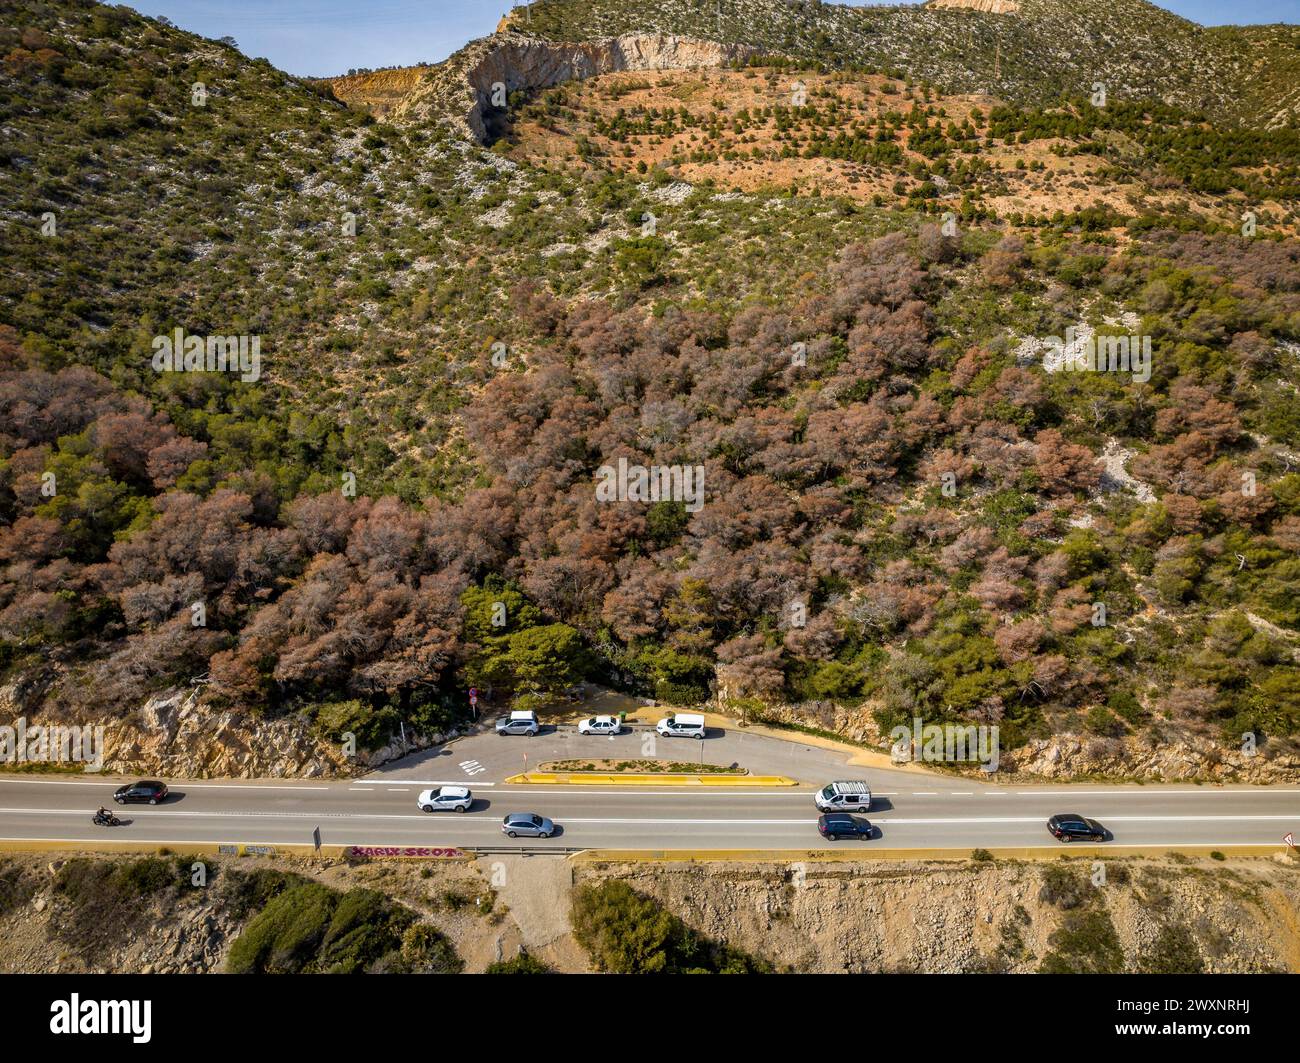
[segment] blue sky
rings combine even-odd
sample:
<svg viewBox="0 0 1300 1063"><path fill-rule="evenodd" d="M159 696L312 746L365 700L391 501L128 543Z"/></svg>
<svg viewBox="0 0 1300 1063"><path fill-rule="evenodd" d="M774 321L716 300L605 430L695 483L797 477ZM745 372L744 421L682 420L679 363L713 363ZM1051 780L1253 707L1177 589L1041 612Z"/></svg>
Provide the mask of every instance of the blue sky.
<svg viewBox="0 0 1300 1063"><path fill-rule="evenodd" d="M469 40L490 33L512 0L248 0L130 0L129 5L150 16L165 15L180 27L210 37L233 36L247 56L268 58L275 66L295 74L321 76L341 73L352 67L378 67L440 61ZM1159 5L1203 25L1300 21L1300 0L1165 0Z"/></svg>

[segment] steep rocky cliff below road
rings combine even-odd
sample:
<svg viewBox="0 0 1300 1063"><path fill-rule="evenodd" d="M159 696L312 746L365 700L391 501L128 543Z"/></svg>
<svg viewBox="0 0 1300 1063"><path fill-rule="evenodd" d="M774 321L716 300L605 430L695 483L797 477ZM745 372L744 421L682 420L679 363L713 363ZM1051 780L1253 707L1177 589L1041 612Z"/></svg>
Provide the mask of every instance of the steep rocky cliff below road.
<svg viewBox="0 0 1300 1063"><path fill-rule="evenodd" d="M769 863L585 863L553 858L489 862L382 860L366 863L284 857L218 858L171 854L73 859L73 853L0 854L0 972L215 972L228 969L232 948L273 894L277 876L302 876L338 894L361 889L378 891L446 939L453 952L442 957L438 968L479 972L496 960L516 958L521 948L554 971L581 972L591 967L567 917L576 890L617 878L707 938L760 958L779 970L803 972L1133 971L1156 972L1300 972L1300 862L1252 858L1127 858L1096 863L1084 858L1036 862L1005 861ZM205 883L194 883L194 861L206 865Z"/></svg>
<svg viewBox="0 0 1300 1063"><path fill-rule="evenodd" d="M440 65L427 71L390 113L392 121L423 122L451 115L460 128L482 143L494 137L494 86L503 85L506 93L552 87L565 82L620 71L650 71L720 66L753 53L753 48L663 34L634 34L570 44L545 41L509 31L475 41Z"/></svg>
<svg viewBox="0 0 1300 1063"><path fill-rule="evenodd" d="M797 864L616 864L581 867L577 885L616 877L655 899L697 931L787 970L818 973L919 972L923 973L1076 971L1083 972L1233 972L1300 971L1300 863L1262 859L1196 860L1127 858L1094 864L1084 859L1037 863L1003 861Z"/></svg>
<svg viewBox="0 0 1300 1063"><path fill-rule="evenodd" d="M352 864L338 860L313 860L276 857L232 858L175 854L162 850L158 855L84 856L74 853L0 854L0 973L219 973L229 969L231 949L285 882L315 882L339 896L358 890L376 890L448 942L436 969L479 972L495 960L516 956L522 940L509 914L475 864L459 861ZM296 957L285 959L292 971L312 949L308 932ZM312 905L298 909L305 926L310 924ZM195 863L202 864L201 878L195 874Z"/></svg>

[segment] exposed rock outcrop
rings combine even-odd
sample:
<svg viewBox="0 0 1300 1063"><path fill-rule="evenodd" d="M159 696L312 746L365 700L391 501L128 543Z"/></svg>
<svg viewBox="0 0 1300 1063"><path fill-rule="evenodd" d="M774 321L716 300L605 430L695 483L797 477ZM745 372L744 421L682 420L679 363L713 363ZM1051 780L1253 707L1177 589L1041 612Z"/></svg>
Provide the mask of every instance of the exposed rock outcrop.
<svg viewBox="0 0 1300 1063"><path fill-rule="evenodd" d="M1174 741L1158 743L1144 738L1113 739L1065 734L1032 741L1004 756L1002 769L1031 776L1064 781L1087 777L1135 778L1156 781L1199 781L1264 784L1294 781L1300 777L1300 755L1271 744L1251 755L1198 736L1183 735Z"/></svg>
<svg viewBox="0 0 1300 1063"><path fill-rule="evenodd" d="M963 9L992 14L1011 14L1020 11L1020 5L1014 0L929 0L926 6L933 8Z"/></svg>
<svg viewBox="0 0 1300 1063"><path fill-rule="evenodd" d="M551 87L566 82L619 71L644 71L718 67L751 54L754 48L658 33L629 35L574 43L557 43L506 31L474 42L443 64L427 72L407 96L393 107L390 117L399 121L424 121L449 115L477 140L484 143L492 138L494 99L500 85L506 93Z"/></svg>
<svg viewBox="0 0 1300 1063"><path fill-rule="evenodd" d="M1014 862L982 863L800 864L603 864L579 867L579 885L614 878L657 900L703 934L800 973L920 972L924 973L1033 972L1055 951L1070 953L1055 933L1083 906L1114 932L1116 970L1144 970L1144 960L1159 962L1161 931L1180 926L1187 935L1187 956L1209 973L1300 970L1300 936L1294 915L1300 892L1295 870L1260 859L1223 863L1201 858L1190 866L1172 861L1109 862L1106 887L1090 886L1085 871Z"/></svg>
<svg viewBox="0 0 1300 1063"><path fill-rule="evenodd" d="M1067 733L1030 741L1017 749L1001 751L998 775L1066 781L1082 778L1138 779L1154 781L1193 781L1244 784L1270 784L1300 780L1300 752L1283 738L1267 742L1252 754L1194 734L1172 730L1162 734L1149 730L1119 738ZM888 753L889 740L872 715L870 704L851 708L827 702L811 702L798 705L773 705L764 708L761 719L774 723L809 726Z"/></svg>
<svg viewBox="0 0 1300 1063"><path fill-rule="evenodd" d="M309 722L299 716L265 720L231 710L220 710L177 692L149 699L137 712L109 724L106 729L104 771L112 773L144 772L182 778L233 777L314 777L349 773L349 766L336 749L321 741L310 729Z"/></svg>
<svg viewBox="0 0 1300 1063"><path fill-rule="evenodd" d="M384 117L410 94L422 78L433 67L425 66L415 66L343 76L327 80L336 98L353 107L359 107L378 117Z"/></svg>
<svg viewBox="0 0 1300 1063"><path fill-rule="evenodd" d="M304 778L349 776L447 740L446 734L419 735L407 730L376 750L360 750L355 758L346 759L338 745L322 739L305 716L292 715L268 719L243 711L214 707L193 692L173 691L149 697L139 709L101 721L51 716L30 690L12 683L0 688L0 722L9 723L23 716L30 727L54 724L104 727L102 771L107 774L141 774L177 778Z"/></svg>

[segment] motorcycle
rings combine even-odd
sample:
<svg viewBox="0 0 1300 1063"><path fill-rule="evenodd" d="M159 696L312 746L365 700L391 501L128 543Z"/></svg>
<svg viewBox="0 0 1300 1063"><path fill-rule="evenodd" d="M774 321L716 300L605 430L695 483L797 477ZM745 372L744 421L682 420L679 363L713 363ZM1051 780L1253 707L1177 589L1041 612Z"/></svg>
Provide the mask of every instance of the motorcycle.
<svg viewBox="0 0 1300 1063"><path fill-rule="evenodd" d="M108 813L101 814L97 812L93 818L94 825L101 825L113 827L121 825L121 821L114 814Z"/></svg>

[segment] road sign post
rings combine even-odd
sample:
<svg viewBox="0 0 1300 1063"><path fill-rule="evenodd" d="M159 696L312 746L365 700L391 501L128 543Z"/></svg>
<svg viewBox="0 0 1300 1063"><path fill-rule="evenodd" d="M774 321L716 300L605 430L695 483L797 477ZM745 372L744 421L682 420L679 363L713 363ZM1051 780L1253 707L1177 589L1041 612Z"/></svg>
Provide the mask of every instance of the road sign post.
<svg viewBox="0 0 1300 1063"><path fill-rule="evenodd" d="M1284 836L1284 841L1289 848L1295 849L1294 838L1293 833L1289 832Z"/></svg>

